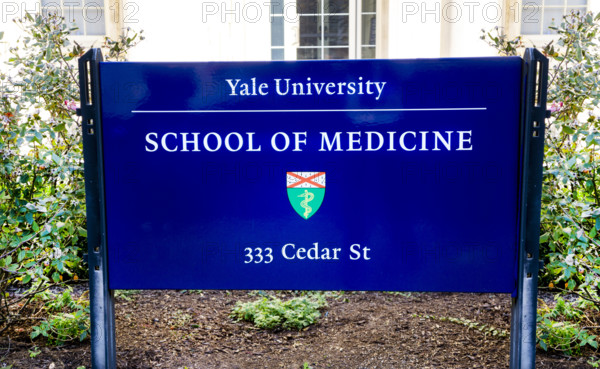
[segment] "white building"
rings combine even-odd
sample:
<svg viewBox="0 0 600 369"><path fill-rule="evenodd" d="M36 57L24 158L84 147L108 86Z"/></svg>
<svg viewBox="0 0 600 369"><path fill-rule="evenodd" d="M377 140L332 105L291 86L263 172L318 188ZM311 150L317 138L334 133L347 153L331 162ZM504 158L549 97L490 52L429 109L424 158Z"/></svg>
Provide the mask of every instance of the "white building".
<svg viewBox="0 0 600 369"><path fill-rule="evenodd" d="M62 13L67 20L75 22L80 29L71 37L84 45L100 44L104 35L116 36L124 26L137 30L143 29L146 40L131 51L129 59L135 61L203 61L371 58L398 58L476 56L493 55L495 51L480 39L482 29L489 30L496 26L501 27L511 36L521 35L540 46L554 37L548 26L560 20L561 16L571 10L600 11L600 0L270 0L214 0L208 1L174 0L169 1L125 0L2 0L0 31L5 33L0 45L0 53L5 57L7 49L22 33L11 21L27 12L52 11Z"/></svg>

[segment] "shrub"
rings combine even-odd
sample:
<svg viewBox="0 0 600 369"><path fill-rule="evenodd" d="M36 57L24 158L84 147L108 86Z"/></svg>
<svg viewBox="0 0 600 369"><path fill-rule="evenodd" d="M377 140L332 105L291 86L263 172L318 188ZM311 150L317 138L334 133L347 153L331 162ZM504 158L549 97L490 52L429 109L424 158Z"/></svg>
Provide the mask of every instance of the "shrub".
<svg viewBox="0 0 600 369"><path fill-rule="evenodd" d="M39 336L47 337L48 343L55 345L61 345L65 343L79 339L81 341L88 337L90 331L89 310L89 301L86 292L78 299L74 301L71 289L66 289L60 295L48 294L41 294L38 296L47 301L45 307L50 316L41 322L41 324L34 326L30 336L33 340Z"/></svg>
<svg viewBox="0 0 600 369"><path fill-rule="evenodd" d="M238 302L234 308L231 317L239 321L248 321L254 323L257 327L267 329L275 329L277 328L301 330L316 322L321 316L319 309L324 308L327 304L324 295L318 293L307 296L295 297L286 301L283 301L273 296L269 297L264 297L256 301L244 303Z"/></svg>
<svg viewBox="0 0 600 369"><path fill-rule="evenodd" d="M546 123L546 139L542 201L540 251L546 262L541 281L557 291L564 291L577 294L582 300L570 304L559 298L554 309L543 307L538 312L538 339L541 346L571 354L578 353L581 347L588 345L597 348L596 337L581 326L580 321L589 320L593 327L597 309L580 310L584 300L596 306L600 306L599 284L600 280L600 240L598 233L600 229L600 130L600 27L600 15L573 13L565 16L559 27L552 27L559 36L557 43L551 42L543 47L543 52L550 60L548 101L552 116ZM507 55L515 55L524 47L520 39L510 40L497 29L482 36L501 53Z"/></svg>
<svg viewBox="0 0 600 369"><path fill-rule="evenodd" d="M24 19L16 21L25 33L18 45L10 49L9 70L0 74L0 333L13 322L25 318L22 314L35 295L51 286L78 279L78 274L86 275L82 255L85 248L85 199L80 122L75 113L79 98L76 60L85 51L79 45L70 43L67 37L71 30L67 28L63 18L51 14L47 16L27 14ZM117 41L107 40L108 54L121 58L128 49L140 40L140 35L122 36Z"/></svg>
<svg viewBox="0 0 600 369"><path fill-rule="evenodd" d="M568 355L580 354L582 348L588 345L594 349L598 349L597 336L589 333L588 329L581 326L580 322L586 320L586 313L592 304L583 300L571 304L566 302L563 298L557 295L555 307L551 308L544 304L538 310L537 339L540 346L545 350L551 349L557 351L563 352Z"/></svg>

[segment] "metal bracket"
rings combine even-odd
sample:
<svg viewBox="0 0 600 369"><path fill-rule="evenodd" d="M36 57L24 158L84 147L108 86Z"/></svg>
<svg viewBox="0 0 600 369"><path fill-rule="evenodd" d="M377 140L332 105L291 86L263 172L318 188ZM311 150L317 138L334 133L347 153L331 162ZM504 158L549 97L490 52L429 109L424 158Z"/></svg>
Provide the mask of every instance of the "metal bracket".
<svg viewBox="0 0 600 369"><path fill-rule="evenodd" d="M537 288L539 265L539 251L541 194L543 171L544 144L548 74L548 59L535 49L526 49L524 57L522 94L521 125L521 187L518 261L518 273L516 295L512 301L510 369L534 369L535 364L537 310Z"/></svg>
<svg viewBox="0 0 600 369"><path fill-rule="evenodd" d="M103 59L100 49L91 49L79 59L80 107L77 112L82 118L87 221L88 252L91 326L91 341L92 369L116 369L116 353L114 307L114 296L108 285L108 275L104 199L104 186L102 158L101 100L100 87L99 64Z"/></svg>

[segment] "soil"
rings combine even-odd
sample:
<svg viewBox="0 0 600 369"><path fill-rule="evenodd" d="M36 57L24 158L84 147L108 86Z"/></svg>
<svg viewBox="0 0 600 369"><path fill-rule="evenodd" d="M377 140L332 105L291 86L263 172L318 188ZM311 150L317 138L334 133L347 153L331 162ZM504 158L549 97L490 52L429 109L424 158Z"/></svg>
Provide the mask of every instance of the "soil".
<svg viewBox="0 0 600 369"><path fill-rule="evenodd" d="M255 328L251 323L233 321L229 315L236 301L250 301L258 298L256 291L129 291L118 295L116 302L116 320L118 368L207 368L287 368L291 369L352 368L419 368L508 368L510 338L501 334L493 336L486 330L510 331L510 296L491 294L357 292L336 293L328 298L328 305L318 323L301 331L268 331ZM90 341L58 347L45 346L41 340L29 341L25 328L18 328L0 340L0 366L13 365L12 369L50 369L90 367ZM585 357L569 358L538 349L536 368L588 368ZM483 331L460 324L468 319L484 327ZM36 344L42 352L32 358L29 351ZM294 293L289 292L274 292L281 298L291 297ZM452 322L443 318L456 318L460 320Z"/></svg>

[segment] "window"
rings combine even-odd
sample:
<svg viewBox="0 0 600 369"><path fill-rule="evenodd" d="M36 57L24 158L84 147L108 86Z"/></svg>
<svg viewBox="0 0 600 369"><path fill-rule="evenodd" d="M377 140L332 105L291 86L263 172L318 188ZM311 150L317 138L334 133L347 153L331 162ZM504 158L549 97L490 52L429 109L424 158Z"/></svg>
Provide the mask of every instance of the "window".
<svg viewBox="0 0 600 369"><path fill-rule="evenodd" d="M559 25L564 15L568 14L572 11L578 11L585 12L587 9L587 0L523 0L521 27L521 34L526 35L551 35L557 32L548 28Z"/></svg>
<svg viewBox="0 0 600 369"><path fill-rule="evenodd" d="M79 28L71 34L77 36L102 36L106 34L105 9L103 0L41 0L43 14L53 13L62 15L70 26Z"/></svg>
<svg viewBox="0 0 600 369"><path fill-rule="evenodd" d="M299 20L299 45L297 49L297 59L349 59L349 1L340 0L297 0Z"/></svg>
<svg viewBox="0 0 600 369"><path fill-rule="evenodd" d="M359 58L375 58L376 56L375 52L376 44L376 0L362 0L360 16L360 22L359 22L361 38L360 39L360 54Z"/></svg>
<svg viewBox="0 0 600 369"><path fill-rule="evenodd" d="M284 23L283 4L282 0L278 1L276 0L271 2L271 60L284 60Z"/></svg>
<svg viewBox="0 0 600 369"><path fill-rule="evenodd" d="M271 13L271 52L273 60L294 59L337 59L374 58L376 54L376 0L297 0L293 2L278 3L272 0Z"/></svg>

